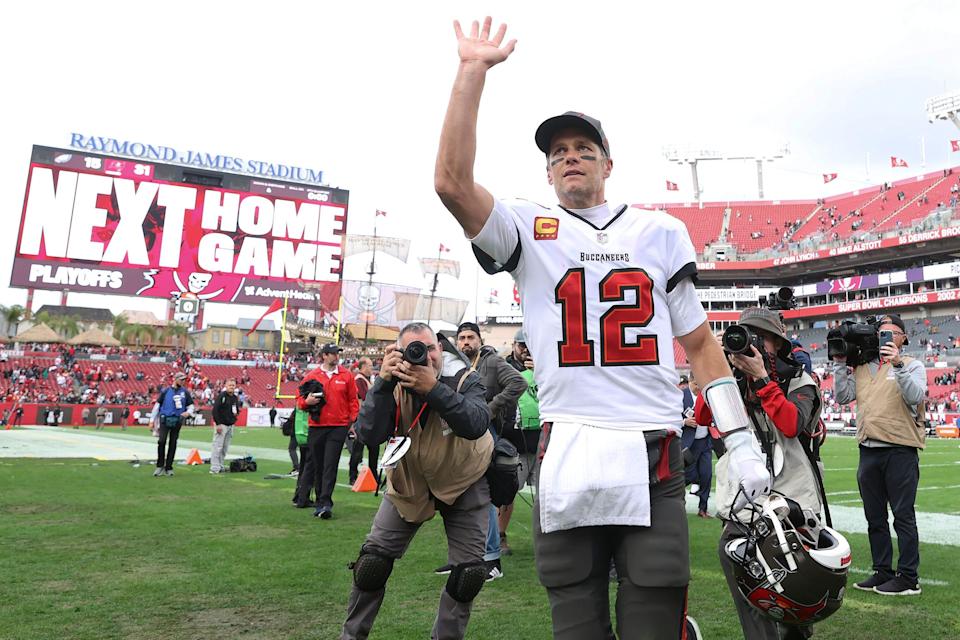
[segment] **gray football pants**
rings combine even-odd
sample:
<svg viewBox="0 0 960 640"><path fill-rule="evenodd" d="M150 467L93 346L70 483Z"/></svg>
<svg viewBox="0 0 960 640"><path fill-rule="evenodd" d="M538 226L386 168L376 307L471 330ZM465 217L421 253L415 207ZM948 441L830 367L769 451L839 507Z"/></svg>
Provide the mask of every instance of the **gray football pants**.
<svg viewBox="0 0 960 640"><path fill-rule="evenodd" d="M544 533L540 530L539 504L535 501L533 519L537 570L542 584L546 587L551 609L554 639L562 640L673 640L681 637L685 617L689 566L688 532L684 498L684 473L678 436L665 440L663 431L647 434L650 479L651 527L594 526ZM616 633L614 637L609 612L609 580L611 560L619 575L616 602ZM663 442L667 442L667 460L659 464ZM541 445L548 445L549 431L547 427Z"/></svg>
<svg viewBox="0 0 960 640"><path fill-rule="evenodd" d="M472 485L451 505L436 502L443 522L448 544L448 563L455 565L481 561L484 553L488 522L489 488L486 479L482 477ZM395 559L401 558L422 523L405 522L386 496L381 503L363 547L367 550ZM377 591L362 591L353 585L348 601L347 615L339 640L364 640L368 637L385 595L385 588ZM464 637L473 603L460 603L447 594L445 584L441 592L437 616L430 637L434 640L458 640Z"/></svg>

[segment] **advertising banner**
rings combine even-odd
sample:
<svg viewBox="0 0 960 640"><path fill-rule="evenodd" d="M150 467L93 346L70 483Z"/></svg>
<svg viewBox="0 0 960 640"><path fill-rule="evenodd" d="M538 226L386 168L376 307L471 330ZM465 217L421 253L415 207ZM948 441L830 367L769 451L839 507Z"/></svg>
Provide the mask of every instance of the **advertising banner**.
<svg viewBox="0 0 960 640"><path fill-rule="evenodd" d="M290 306L336 308L339 300L348 193L338 189L259 180L251 177L205 171L201 174L186 168L35 146L29 172L10 286L172 299L187 298L217 302L267 304L277 298L288 298Z"/></svg>

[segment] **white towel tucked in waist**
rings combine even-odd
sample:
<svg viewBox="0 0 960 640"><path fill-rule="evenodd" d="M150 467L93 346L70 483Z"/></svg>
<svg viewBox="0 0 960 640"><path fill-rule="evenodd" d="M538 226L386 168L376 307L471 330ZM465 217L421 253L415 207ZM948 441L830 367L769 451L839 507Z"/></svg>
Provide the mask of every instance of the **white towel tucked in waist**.
<svg viewBox="0 0 960 640"><path fill-rule="evenodd" d="M641 429L613 429L573 423L555 422L552 426L546 453L541 464L538 485L541 530L545 533L585 526L616 525L650 526L649 466L645 435Z"/></svg>

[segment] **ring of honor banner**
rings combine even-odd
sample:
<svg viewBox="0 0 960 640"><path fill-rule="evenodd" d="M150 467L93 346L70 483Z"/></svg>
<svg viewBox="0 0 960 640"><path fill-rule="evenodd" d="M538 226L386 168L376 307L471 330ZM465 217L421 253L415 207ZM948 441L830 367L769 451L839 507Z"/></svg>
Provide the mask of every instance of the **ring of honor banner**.
<svg viewBox="0 0 960 640"><path fill-rule="evenodd" d="M267 180L245 175L196 170L185 166L145 163L129 159L34 146L11 278L11 286L169 299L180 298L262 305L285 296L292 307L337 309L341 289L343 241L347 220L348 191L323 187Z"/></svg>

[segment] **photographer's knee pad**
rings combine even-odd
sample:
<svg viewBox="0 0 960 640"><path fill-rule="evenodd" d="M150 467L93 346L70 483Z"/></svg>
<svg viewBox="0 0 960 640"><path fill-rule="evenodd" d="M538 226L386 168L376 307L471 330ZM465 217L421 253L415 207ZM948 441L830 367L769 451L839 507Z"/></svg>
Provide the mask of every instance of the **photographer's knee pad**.
<svg viewBox="0 0 960 640"><path fill-rule="evenodd" d="M357 560L348 566L352 569L354 585L361 591L378 591L384 587L392 571L394 559L362 548L360 555Z"/></svg>
<svg viewBox="0 0 960 640"><path fill-rule="evenodd" d="M486 564L481 561L455 565L450 572L446 585L446 591L453 599L461 603L469 603L477 596L484 584L489 573Z"/></svg>

